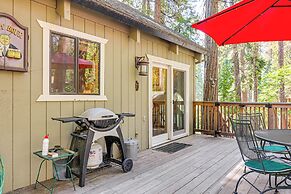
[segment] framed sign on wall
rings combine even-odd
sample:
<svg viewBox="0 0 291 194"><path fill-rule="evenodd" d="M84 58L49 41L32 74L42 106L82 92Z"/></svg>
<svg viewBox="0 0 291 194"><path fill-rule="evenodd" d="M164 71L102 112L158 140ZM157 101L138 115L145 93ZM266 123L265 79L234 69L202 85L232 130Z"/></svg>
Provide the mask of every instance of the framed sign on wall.
<svg viewBox="0 0 291 194"><path fill-rule="evenodd" d="M19 71L26 72L28 69L27 53L28 51L28 28L22 25L12 16L4 13L0 13L0 70Z"/></svg>

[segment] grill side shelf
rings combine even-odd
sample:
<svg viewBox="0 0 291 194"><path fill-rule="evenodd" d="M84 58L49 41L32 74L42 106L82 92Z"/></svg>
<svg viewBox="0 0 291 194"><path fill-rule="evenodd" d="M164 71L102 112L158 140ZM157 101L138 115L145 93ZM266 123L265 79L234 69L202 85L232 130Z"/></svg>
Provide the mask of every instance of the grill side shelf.
<svg viewBox="0 0 291 194"><path fill-rule="evenodd" d="M52 120L61 121L59 122L65 123L74 122L81 121L85 118L79 117L73 116L75 117L68 117L56 118L52 118Z"/></svg>

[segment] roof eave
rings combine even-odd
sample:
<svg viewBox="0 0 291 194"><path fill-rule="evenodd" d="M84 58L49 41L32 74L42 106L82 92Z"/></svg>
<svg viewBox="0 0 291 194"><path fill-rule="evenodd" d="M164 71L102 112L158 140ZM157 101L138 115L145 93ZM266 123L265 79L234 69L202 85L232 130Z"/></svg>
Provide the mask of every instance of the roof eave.
<svg viewBox="0 0 291 194"><path fill-rule="evenodd" d="M123 3L116 0L104 0L100 1L90 0L73 0L71 1L82 6L99 12L105 15L112 17L116 20L129 26L137 28L147 33L160 38L188 49L195 52L204 54L208 51L203 47L176 33L170 29L165 26L159 24L143 14L131 7Z"/></svg>

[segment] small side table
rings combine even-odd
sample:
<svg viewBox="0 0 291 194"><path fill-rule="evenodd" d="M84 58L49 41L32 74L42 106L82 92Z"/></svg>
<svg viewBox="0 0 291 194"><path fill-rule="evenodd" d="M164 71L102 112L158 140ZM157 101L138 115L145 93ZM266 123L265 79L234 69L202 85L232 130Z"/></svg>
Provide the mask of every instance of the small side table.
<svg viewBox="0 0 291 194"><path fill-rule="evenodd" d="M35 189L38 183L39 184L49 190L51 194L53 193L56 181L61 180L69 180L72 182L74 190L75 192L75 185L73 180L73 176L71 168L69 165L75 157L77 153L70 150L62 149L58 149L60 150L54 151L59 154L58 155L57 157L52 157L48 155L47 156L43 156L41 151L34 152L33 154L43 159L40 164L37 176L35 183ZM42 166L45 161L50 161L52 162L53 172L53 180L51 186L49 187L38 181L39 177ZM59 172L60 174L60 169L65 169L66 177L67 178L61 178ZM49 152L51 152L55 149L50 149Z"/></svg>

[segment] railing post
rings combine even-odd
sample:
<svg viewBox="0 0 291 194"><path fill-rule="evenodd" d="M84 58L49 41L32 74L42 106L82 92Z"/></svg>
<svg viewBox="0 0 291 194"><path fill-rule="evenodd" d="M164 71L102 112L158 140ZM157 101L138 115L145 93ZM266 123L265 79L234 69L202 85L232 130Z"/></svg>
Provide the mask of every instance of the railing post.
<svg viewBox="0 0 291 194"><path fill-rule="evenodd" d="M220 120L219 115L219 108L220 104L219 102L215 102L214 105L215 105L214 108L214 125L213 123L214 129L214 137L218 137L216 136L220 134L219 125L219 118Z"/></svg>
<svg viewBox="0 0 291 194"><path fill-rule="evenodd" d="M285 112L284 110L285 109L281 107L280 110L281 114L280 115L281 119L280 117L281 125L281 129L287 129L288 128L287 125L287 108Z"/></svg>
<svg viewBox="0 0 291 194"><path fill-rule="evenodd" d="M274 127L274 112L272 106L272 104L268 103L269 104L266 104L267 109L268 107L268 129L273 129Z"/></svg>
<svg viewBox="0 0 291 194"><path fill-rule="evenodd" d="M195 134L196 124L196 118L197 120L196 115L196 105L194 101L193 104L193 134Z"/></svg>

